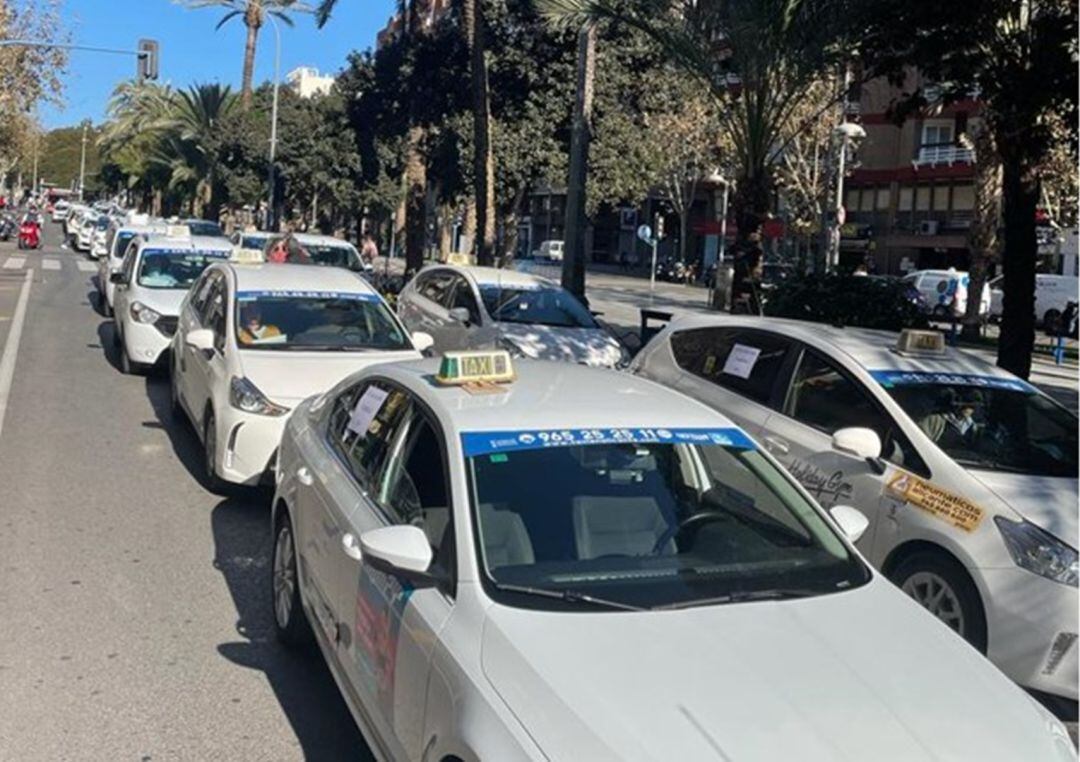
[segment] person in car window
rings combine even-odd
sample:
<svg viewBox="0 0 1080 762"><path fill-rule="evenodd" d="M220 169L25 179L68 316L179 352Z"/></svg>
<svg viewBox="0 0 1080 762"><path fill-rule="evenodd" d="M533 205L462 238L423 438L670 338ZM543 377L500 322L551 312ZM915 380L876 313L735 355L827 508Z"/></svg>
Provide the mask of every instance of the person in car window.
<svg viewBox="0 0 1080 762"><path fill-rule="evenodd" d="M239 341L244 344L253 344L259 341L282 336L280 329L272 324L265 324L262 319L261 311L257 304L250 304L242 309L242 326L238 334Z"/></svg>

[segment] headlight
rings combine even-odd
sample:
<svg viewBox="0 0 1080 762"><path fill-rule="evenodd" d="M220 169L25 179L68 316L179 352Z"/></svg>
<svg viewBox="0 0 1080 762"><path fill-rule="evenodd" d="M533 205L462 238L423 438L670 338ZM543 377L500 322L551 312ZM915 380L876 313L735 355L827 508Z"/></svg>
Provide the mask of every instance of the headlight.
<svg viewBox="0 0 1080 762"><path fill-rule="evenodd" d="M140 302L136 301L130 305L130 311L132 318L138 322L150 324L154 323L162 316L158 312Z"/></svg>
<svg viewBox="0 0 1080 762"><path fill-rule="evenodd" d="M245 378L239 377L232 377L230 384L230 403L233 407L248 413L270 416L279 416L288 412L288 408L273 403L251 382Z"/></svg>
<svg viewBox="0 0 1080 762"><path fill-rule="evenodd" d="M997 515L995 522L1004 540L1006 547L1015 563L1020 567L1054 581L1076 587L1080 573L1077 551L1028 521L1014 522Z"/></svg>

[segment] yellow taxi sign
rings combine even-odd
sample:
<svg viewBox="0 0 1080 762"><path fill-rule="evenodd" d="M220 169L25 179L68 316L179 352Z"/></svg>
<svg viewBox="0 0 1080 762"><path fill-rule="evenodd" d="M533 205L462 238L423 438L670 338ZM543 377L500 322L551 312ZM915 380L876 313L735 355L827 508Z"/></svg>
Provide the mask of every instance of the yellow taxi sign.
<svg viewBox="0 0 1080 762"><path fill-rule="evenodd" d="M165 236L173 238L188 238L191 236L190 229L187 225L179 224L170 224L166 226Z"/></svg>
<svg viewBox="0 0 1080 762"><path fill-rule="evenodd" d="M897 343L896 350L901 353L918 354L927 354L944 355L946 351L945 335L937 331L906 329L901 332Z"/></svg>
<svg viewBox="0 0 1080 762"><path fill-rule="evenodd" d="M262 264L265 260L262 250L250 248L234 247L230 255L230 261L239 264Z"/></svg>
<svg viewBox="0 0 1080 762"><path fill-rule="evenodd" d="M514 380L514 372L509 353L504 350L492 350L490 351L473 351L449 352L444 355L438 372L435 379L439 384L446 385L481 384L486 383L506 383Z"/></svg>

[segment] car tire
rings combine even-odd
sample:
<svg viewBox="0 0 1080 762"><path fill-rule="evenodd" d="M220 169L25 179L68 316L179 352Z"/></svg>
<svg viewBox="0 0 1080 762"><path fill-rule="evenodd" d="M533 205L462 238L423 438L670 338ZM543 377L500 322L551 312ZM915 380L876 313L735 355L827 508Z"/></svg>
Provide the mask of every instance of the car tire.
<svg viewBox="0 0 1080 762"><path fill-rule="evenodd" d="M966 570L957 561L941 552L923 551L912 555L902 561L889 575L891 580L907 594L966 640L981 653L985 654L987 649L987 629L985 613L978 591Z"/></svg>
<svg viewBox="0 0 1080 762"><path fill-rule="evenodd" d="M301 601L295 538L287 511L282 507L275 527L274 540L271 556L271 601L275 633L279 642L290 648L306 648L312 641L311 628Z"/></svg>
<svg viewBox="0 0 1080 762"><path fill-rule="evenodd" d="M125 342L121 340L120 345L120 364L122 373L126 375L143 375L144 365L131 360L127 350Z"/></svg>
<svg viewBox="0 0 1080 762"><path fill-rule="evenodd" d="M173 419L177 421L181 421L184 413L180 402L176 376L175 364L170 359L169 368L170 412Z"/></svg>
<svg viewBox="0 0 1080 762"><path fill-rule="evenodd" d="M113 308L109 305L106 294L102 292L99 298L100 298L101 311L102 315L108 318L113 317Z"/></svg>
<svg viewBox="0 0 1080 762"><path fill-rule="evenodd" d="M217 448L216 421L213 411L209 410L207 414L203 429L204 463L203 474L206 488L212 493L221 495L225 492L227 485L216 472Z"/></svg>

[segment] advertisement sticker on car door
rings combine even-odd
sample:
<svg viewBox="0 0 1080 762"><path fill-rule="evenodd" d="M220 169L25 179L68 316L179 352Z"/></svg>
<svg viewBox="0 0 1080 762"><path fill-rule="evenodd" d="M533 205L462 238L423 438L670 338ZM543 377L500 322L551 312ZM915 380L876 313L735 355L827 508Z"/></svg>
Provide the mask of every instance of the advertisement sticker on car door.
<svg viewBox="0 0 1080 762"><path fill-rule="evenodd" d="M897 472L887 483L886 494L921 509L939 519L968 532L974 531L980 524L984 512L980 507L965 498L935 486L928 482L906 472Z"/></svg>

